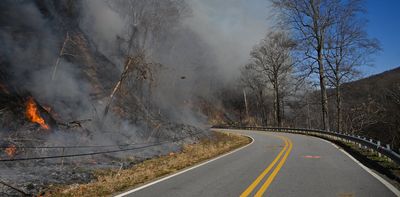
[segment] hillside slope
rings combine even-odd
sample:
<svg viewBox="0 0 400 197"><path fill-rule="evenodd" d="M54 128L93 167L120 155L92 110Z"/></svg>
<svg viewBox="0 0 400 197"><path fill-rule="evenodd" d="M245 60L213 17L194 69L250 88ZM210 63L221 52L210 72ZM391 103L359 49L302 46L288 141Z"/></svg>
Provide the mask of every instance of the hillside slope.
<svg viewBox="0 0 400 197"><path fill-rule="evenodd" d="M396 147L400 147L400 75L400 67L362 79L345 84L342 86L343 92L343 113L344 129L363 134L382 141Z"/></svg>

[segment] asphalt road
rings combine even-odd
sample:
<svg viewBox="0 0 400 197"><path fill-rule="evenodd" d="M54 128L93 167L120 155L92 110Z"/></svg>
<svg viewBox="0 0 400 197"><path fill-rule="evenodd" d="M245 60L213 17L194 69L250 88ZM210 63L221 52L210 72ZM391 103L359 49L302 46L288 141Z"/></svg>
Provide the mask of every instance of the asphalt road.
<svg viewBox="0 0 400 197"><path fill-rule="evenodd" d="M233 153L215 160L196 168L143 188L134 190L122 196L152 197L157 196L185 197L202 196L276 196L280 197L291 196L301 197L324 196L377 196L382 197L397 196L382 183L336 147L329 143L318 138L292 134L260 132L256 131L230 131L244 134L254 138L254 142L250 145Z"/></svg>

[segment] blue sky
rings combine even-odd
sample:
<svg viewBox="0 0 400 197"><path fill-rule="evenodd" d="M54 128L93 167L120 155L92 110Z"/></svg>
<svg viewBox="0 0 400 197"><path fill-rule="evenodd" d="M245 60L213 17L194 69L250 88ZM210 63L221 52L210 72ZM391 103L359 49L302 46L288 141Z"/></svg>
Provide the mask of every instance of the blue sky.
<svg viewBox="0 0 400 197"><path fill-rule="evenodd" d="M363 69L366 75L369 75L378 73L395 68L400 66L400 0L367 0L366 4L368 11L366 16L369 21L367 28L367 30L370 36L376 38L380 41L383 50L375 56L374 67L364 67Z"/></svg>

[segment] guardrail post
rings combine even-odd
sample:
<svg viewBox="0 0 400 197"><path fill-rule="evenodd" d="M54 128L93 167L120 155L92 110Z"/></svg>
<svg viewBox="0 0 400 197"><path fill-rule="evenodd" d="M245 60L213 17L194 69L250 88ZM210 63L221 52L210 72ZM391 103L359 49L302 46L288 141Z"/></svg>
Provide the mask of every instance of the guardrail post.
<svg viewBox="0 0 400 197"><path fill-rule="evenodd" d="M378 149L378 151L381 146L381 142L379 141L377 141ZM378 156L381 157L382 157L382 155L379 151L378 153Z"/></svg>
<svg viewBox="0 0 400 197"><path fill-rule="evenodd" d="M391 151L390 144L386 144L386 148L390 151ZM391 161L392 160L388 157L387 156L387 161Z"/></svg>
<svg viewBox="0 0 400 197"><path fill-rule="evenodd" d="M363 137L363 140L366 141L367 140L366 137ZM367 149L367 146L364 146L364 149Z"/></svg>
<svg viewBox="0 0 400 197"><path fill-rule="evenodd" d="M374 144L373 143L373 139L369 139L370 143ZM373 153L374 151L372 148L368 149L371 150L369 151Z"/></svg>

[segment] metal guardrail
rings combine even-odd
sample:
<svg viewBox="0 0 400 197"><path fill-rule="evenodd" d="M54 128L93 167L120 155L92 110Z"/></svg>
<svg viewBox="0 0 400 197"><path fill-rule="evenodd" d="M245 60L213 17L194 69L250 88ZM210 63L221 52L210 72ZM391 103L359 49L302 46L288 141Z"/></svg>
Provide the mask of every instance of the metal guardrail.
<svg viewBox="0 0 400 197"><path fill-rule="evenodd" d="M365 148L373 150L389 158L397 164L400 165L400 155L391 149L390 145L382 146L380 142L375 140L365 138L365 137L339 132L329 132L322 130L315 129L293 128L271 127L230 127L218 126L214 126L211 128L230 129L236 129L257 130L279 132L298 133L308 135L317 135L315 136L321 135L327 137L332 137L341 139L353 142L358 144Z"/></svg>

